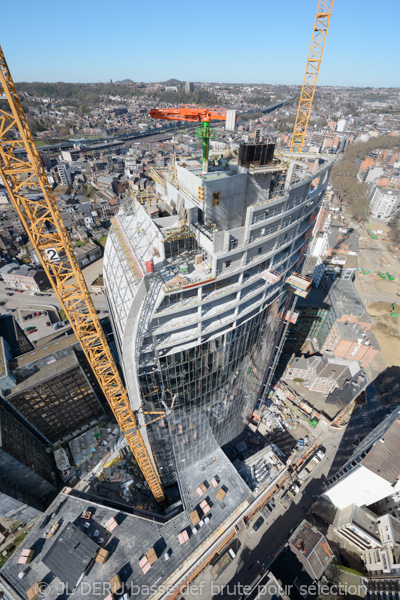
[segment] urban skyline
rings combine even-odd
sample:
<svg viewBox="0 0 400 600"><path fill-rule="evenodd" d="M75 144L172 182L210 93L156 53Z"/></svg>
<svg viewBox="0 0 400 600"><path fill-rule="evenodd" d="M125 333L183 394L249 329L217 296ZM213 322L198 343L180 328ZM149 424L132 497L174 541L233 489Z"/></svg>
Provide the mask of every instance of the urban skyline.
<svg viewBox="0 0 400 600"><path fill-rule="evenodd" d="M248 13L238 12L226 3L203 5L201 11L187 11L182 2L169 11L158 2L152 5L156 18L149 19L148 5L132 7L124 0L113 11L101 9L91 1L81 5L74 0L66 11L61 12L46 0L38 11L28 2L23 3L24 18L18 25L19 36L15 36L12 27L2 32L2 45L7 57L12 57L11 67L15 81L43 81L90 82L129 79L136 81L163 81L173 77L183 80L301 85L316 7L314 0L302 5L292 0L286 3L284 11L279 5L256 3ZM337 0L319 79L319 85L390 87L400 85L399 75L395 74L390 56L399 56L400 49L396 28L399 5L394 2L386 3L385 11L377 9L372 0L344 3ZM13 19L13 8L5 6L3 10L4 21ZM27 44L20 44L21 38L27 40ZM382 61L382 50L388 59ZM29 46L29 61L25 48ZM209 21L207 27L199 25Z"/></svg>

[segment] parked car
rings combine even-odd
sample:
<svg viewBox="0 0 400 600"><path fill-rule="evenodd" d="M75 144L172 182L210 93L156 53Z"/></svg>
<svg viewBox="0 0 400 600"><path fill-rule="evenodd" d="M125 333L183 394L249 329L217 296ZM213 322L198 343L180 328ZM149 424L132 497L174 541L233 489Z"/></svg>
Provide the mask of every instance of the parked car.
<svg viewBox="0 0 400 600"><path fill-rule="evenodd" d="M41 311L41 315L43 316L47 316L47 311Z"/></svg>
<svg viewBox="0 0 400 600"><path fill-rule="evenodd" d="M5 294L8 296L13 296L14 294L15 293L9 292Z"/></svg>
<svg viewBox="0 0 400 600"><path fill-rule="evenodd" d="M37 328L35 327L29 327L24 331L26 331L28 335L29 335L37 331Z"/></svg>
<svg viewBox="0 0 400 600"><path fill-rule="evenodd" d="M17 289L16 292L21 293L23 293L23 290Z"/></svg>
<svg viewBox="0 0 400 600"><path fill-rule="evenodd" d="M34 315L36 316L40 316L41 314L41 312L35 312Z"/></svg>
<svg viewBox="0 0 400 600"><path fill-rule="evenodd" d="M14 289L14 288L9 287L5 287L5 291L6 290L10 291Z"/></svg>
<svg viewBox="0 0 400 600"><path fill-rule="evenodd" d="M261 527L264 522L264 519L261 515L256 521L253 526L253 530L256 531Z"/></svg>
<svg viewBox="0 0 400 600"><path fill-rule="evenodd" d="M28 319L28 315L22 317L23 321L26 321Z"/></svg>
<svg viewBox="0 0 400 600"><path fill-rule="evenodd" d="M50 326L51 325L50 321L47 321L46 324L46 326Z"/></svg>

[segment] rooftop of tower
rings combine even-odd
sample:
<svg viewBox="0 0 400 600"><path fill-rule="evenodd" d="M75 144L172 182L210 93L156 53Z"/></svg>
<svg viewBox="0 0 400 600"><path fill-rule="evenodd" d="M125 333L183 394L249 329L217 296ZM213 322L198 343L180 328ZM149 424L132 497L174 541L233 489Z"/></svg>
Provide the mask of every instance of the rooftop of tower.
<svg viewBox="0 0 400 600"><path fill-rule="evenodd" d="M168 291L190 287L218 276L214 259L216 255L232 254L233 250L245 249L248 244L241 234L242 228L248 228L266 219L282 213L280 203L303 182L310 180L310 194L332 158L312 155L292 156L279 156L273 163L261 166L252 165L248 168L231 162L210 167L209 173L203 173L200 158L191 158L178 161L173 169L152 172L156 185L154 190L137 193L133 203L113 219L114 227L134 276L141 280L146 273L156 271L161 277ZM273 235L280 228L277 221L263 236ZM168 246L174 247L174 251L168 252ZM296 200L293 207L300 203Z"/></svg>

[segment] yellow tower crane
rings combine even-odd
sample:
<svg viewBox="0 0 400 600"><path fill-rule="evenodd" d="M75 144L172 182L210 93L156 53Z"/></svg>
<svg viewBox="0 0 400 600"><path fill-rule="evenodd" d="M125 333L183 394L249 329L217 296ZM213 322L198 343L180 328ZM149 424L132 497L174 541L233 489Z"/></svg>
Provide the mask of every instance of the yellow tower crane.
<svg viewBox="0 0 400 600"><path fill-rule="evenodd" d="M321 62L330 21L334 0L318 0L318 4L308 58L297 112L296 119L291 142L290 151L301 152L303 147L306 132L310 115L317 82Z"/></svg>
<svg viewBox="0 0 400 600"><path fill-rule="evenodd" d="M158 475L146 447L130 405L129 400L95 310L86 284L74 253L34 142L3 53L0 47L0 176L54 290L68 318L80 344L135 458L156 500L160 503L164 501L164 495Z"/></svg>

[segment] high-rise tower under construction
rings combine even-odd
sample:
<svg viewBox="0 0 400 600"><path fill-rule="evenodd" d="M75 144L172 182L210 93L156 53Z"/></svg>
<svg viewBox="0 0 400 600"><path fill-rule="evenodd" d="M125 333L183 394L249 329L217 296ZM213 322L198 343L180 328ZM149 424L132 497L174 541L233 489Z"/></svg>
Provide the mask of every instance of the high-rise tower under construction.
<svg viewBox="0 0 400 600"><path fill-rule="evenodd" d="M273 158L273 145L259 144L253 146L241 145L238 162L212 167L205 174L197 160L178 161L172 170L154 173L155 192L139 194L130 207L121 210L114 219L105 250L104 281L112 320L131 405L142 428L142 433L164 486L175 482L179 465L194 463L205 454L211 442L224 446L240 435L254 408L272 364L280 331L290 300L286 279L300 267L328 179L333 159L312 155L290 155Z"/></svg>

